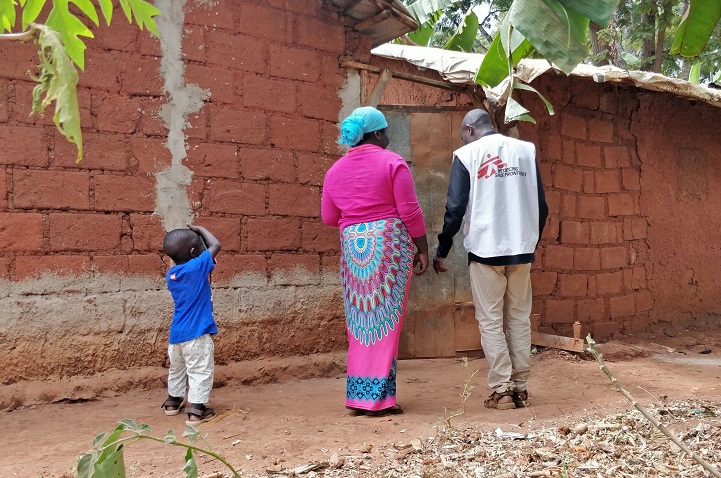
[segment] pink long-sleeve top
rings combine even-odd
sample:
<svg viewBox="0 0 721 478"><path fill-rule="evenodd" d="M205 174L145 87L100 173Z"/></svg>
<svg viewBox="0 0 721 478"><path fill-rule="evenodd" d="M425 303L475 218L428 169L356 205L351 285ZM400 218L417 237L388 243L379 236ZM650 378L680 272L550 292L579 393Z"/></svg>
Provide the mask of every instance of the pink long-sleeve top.
<svg viewBox="0 0 721 478"><path fill-rule="evenodd" d="M400 218L406 227L411 237L420 237L426 233L423 215L418 203L410 170L402 157L395 153L374 145L362 145L349 150L347 155L338 160L327 172L324 183L321 208L322 218L326 225L339 227L341 231L347 226L355 224L390 218Z"/></svg>

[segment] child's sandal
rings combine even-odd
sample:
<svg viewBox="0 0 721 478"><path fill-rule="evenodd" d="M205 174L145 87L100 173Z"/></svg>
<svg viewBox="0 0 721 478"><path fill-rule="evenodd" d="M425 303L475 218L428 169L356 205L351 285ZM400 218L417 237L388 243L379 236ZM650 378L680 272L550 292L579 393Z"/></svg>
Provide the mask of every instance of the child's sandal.
<svg viewBox="0 0 721 478"><path fill-rule="evenodd" d="M186 411L188 418L185 423L187 427L195 427L200 424L206 422L216 416L215 410L204 405L197 405L193 404L186 409ZM190 417L197 417L197 420L191 420Z"/></svg>
<svg viewBox="0 0 721 478"><path fill-rule="evenodd" d="M180 397L175 397L169 396L166 400L161 406L165 411L165 416L173 416L179 414L181 410L185 403L184 398Z"/></svg>

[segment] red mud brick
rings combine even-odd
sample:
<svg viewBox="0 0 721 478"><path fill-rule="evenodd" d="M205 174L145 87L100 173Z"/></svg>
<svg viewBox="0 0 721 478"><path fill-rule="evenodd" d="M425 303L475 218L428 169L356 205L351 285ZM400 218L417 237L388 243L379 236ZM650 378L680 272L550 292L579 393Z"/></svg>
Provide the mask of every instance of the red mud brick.
<svg viewBox="0 0 721 478"><path fill-rule="evenodd" d="M240 175L240 160L237 150L237 146L230 144L208 143L188 144L186 166L199 176L208 177L238 178Z"/></svg>
<svg viewBox="0 0 721 478"><path fill-rule="evenodd" d="M281 117L271 117L269 122L270 136L270 142L281 148L295 150L299 150L315 152L320 151L320 125L317 121L298 119L292 119Z"/></svg>
<svg viewBox="0 0 721 478"><path fill-rule="evenodd" d="M547 221L543 230L542 237L541 235L542 240L547 240L550 242L554 242L558 240L559 234L559 221L554 217L550 217Z"/></svg>
<svg viewBox="0 0 721 478"><path fill-rule="evenodd" d="M574 249L569 247L550 245L545 248L544 256L544 268L572 270L573 268Z"/></svg>
<svg viewBox="0 0 721 478"><path fill-rule="evenodd" d="M320 74L320 59L318 51L272 44L270 47L270 72L272 76L304 81L311 82L316 82Z"/></svg>
<svg viewBox="0 0 721 478"><path fill-rule="evenodd" d="M648 224L646 219L642 218L631 218L631 224L632 238L637 240L640 239L645 239L647 236L647 232Z"/></svg>
<svg viewBox="0 0 721 478"><path fill-rule="evenodd" d="M630 216L635 214L635 210L636 198L629 194L608 195L609 216Z"/></svg>
<svg viewBox="0 0 721 478"><path fill-rule="evenodd" d="M205 140L208 138L208 131L207 122L208 115L205 108L199 111L194 113L190 113L187 117L187 123L184 131L188 138L194 139Z"/></svg>
<svg viewBox="0 0 721 478"><path fill-rule="evenodd" d="M268 180L278 182L293 182L295 179L295 159L291 151L276 149L263 149L241 148L239 153L241 168L241 174L244 179L257 180Z"/></svg>
<svg viewBox="0 0 721 478"><path fill-rule="evenodd" d="M154 211L156 204L156 197L155 178L146 176L96 175L94 180L95 206L97 210L116 211Z"/></svg>
<svg viewBox="0 0 721 478"><path fill-rule="evenodd" d="M139 275L143 275L151 277L163 277L166 267L160 255L156 254L147 254L143 255L132 255L126 256L128 260L128 274Z"/></svg>
<svg viewBox="0 0 721 478"><path fill-rule="evenodd" d="M599 99L599 108L602 112L611 114L616 115L618 108L618 95L612 92L604 92Z"/></svg>
<svg viewBox="0 0 721 478"><path fill-rule="evenodd" d="M605 317L605 306L604 299L587 299L578 301L578 311L577 320L582 323L586 324L603 320Z"/></svg>
<svg viewBox="0 0 721 478"><path fill-rule="evenodd" d="M605 217L605 200L603 197L579 196L578 218L595 219L601 219Z"/></svg>
<svg viewBox="0 0 721 478"><path fill-rule="evenodd" d="M547 190L545 194L546 201L549 209L549 214L553 215L560 213L560 208L561 196L559 191ZM548 184L550 185L550 181Z"/></svg>
<svg viewBox="0 0 721 478"><path fill-rule="evenodd" d="M636 310L640 312L651 310L653 307L653 301L652 296L650 291L644 290L645 291L640 291L635 294L635 298Z"/></svg>
<svg viewBox="0 0 721 478"><path fill-rule="evenodd" d="M92 257L92 269L97 274L126 274L129 267L127 255L123 254L124 255L97 255Z"/></svg>
<svg viewBox="0 0 721 478"><path fill-rule="evenodd" d="M248 215L265 215L266 193L267 185L256 183L241 183L236 181L224 180L219 180L210 180L208 183L208 192L206 192L206 201L210 211L215 212Z"/></svg>
<svg viewBox="0 0 721 478"><path fill-rule="evenodd" d="M50 247L52 251L117 251L120 247L121 225L121 215L93 214L78 214L58 213L49 215L49 233Z"/></svg>
<svg viewBox="0 0 721 478"><path fill-rule="evenodd" d="M114 93L119 93L121 84L122 64L119 60L117 52L105 52L92 49L88 49L85 60L85 71L79 74L78 83L78 87L86 87L95 90L103 90Z"/></svg>
<svg viewBox="0 0 721 478"><path fill-rule="evenodd" d="M339 158L342 154L338 142L340 135L337 122L324 122L322 125L321 146L321 150L324 154L328 154Z"/></svg>
<svg viewBox="0 0 721 478"><path fill-rule="evenodd" d="M237 14L237 10L229 8L226 0L217 0L213 2L188 2L185 6L185 22L189 24L215 28L232 30L235 25L234 21Z"/></svg>
<svg viewBox="0 0 721 478"><path fill-rule="evenodd" d="M333 87L337 89L342 87L346 83L345 70L340 68L340 60L339 55L321 55L320 60L320 71L324 73L319 77L318 82Z"/></svg>
<svg viewBox="0 0 721 478"><path fill-rule="evenodd" d="M601 156L601 150L599 146L583 144L576 144L576 161L578 165L597 168L603 168L603 162Z"/></svg>
<svg viewBox="0 0 721 478"><path fill-rule="evenodd" d="M123 59L122 87L123 91L129 95L158 96L162 95L163 91L163 81L160 71L160 58L142 57L131 57Z"/></svg>
<svg viewBox="0 0 721 478"><path fill-rule="evenodd" d="M88 172L47 171L29 170L15 170L13 174L13 204L15 208L26 209L89 209L90 205L89 191L90 193L89 176Z"/></svg>
<svg viewBox="0 0 721 478"><path fill-rule="evenodd" d="M596 188L596 192L601 193L616 193L620 191L620 187L618 173L616 170L609 171L597 172L595 174Z"/></svg>
<svg viewBox="0 0 721 478"><path fill-rule="evenodd" d="M136 99L121 97L106 97L100 101L95 113L97 125L99 131L115 133L131 133L135 132L139 123L141 106L140 100Z"/></svg>
<svg viewBox="0 0 721 478"><path fill-rule="evenodd" d="M55 132L55 148L51 155L52 165L56 167L88 169L110 171L124 171L128 169L129 150L126 136L92 133L83 133L83 159L77 163L77 151L74 145L68 142L63 136Z"/></svg>
<svg viewBox="0 0 721 478"><path fill-rule="evenodd" d="M604 146L603 151L605 162L605 167L609 169L630 167L630 159L628 147L624 146Z"/></svg>
<svg viewBox="0 0 721 478"><path fill-rule="evenodd" d="M166 140L163 138L141 138L131 138L131 149L132 155L137 165L138 174L152 174L163 170L171 165L171 154L165 144Z"/></svg>
<svg viewBox="0 0 721 478"><path fill-rule="evenodd" d="M0 168L0 209L6 209L7 207L8 194L7 185L7 175L5 167Z"/></svg>
<svg viewBox="0 0 721 478"><path fill-rule="evenodd" d="M552 171L553 163L539 163L538 166L539 172L541 176L541 179L544 185L549 186L552 184L552 180L553 176Z"/></svg>
<svg viewBox="0 0 721 478"><path fill-rule="evenodd" d="M564 194L562 197L561 208L560 212L562 218L577 218L577 195L573 194Z"/></svg>
<svg viewBox="0 0 721 478"><path fill-rule="evenodd" d="M191 27L186 26L183 28L182 49L182 56L184 60L196 61L205 63L206 57L206 44L203 27L189 26ZM187 81L187 68L192 65L186 65L186 83Z"/></svg>
<svg viewBox="0 0 721 478"><path fill-rule="evenodd" d="M327 23L317 19L308 17L299 17L296 25L297 29L297 40L300 45L307 46L315 49L337 53L343 53L345 50L345 28L341 25L337 23Z"/></svg>
<svg viewBox="0 0 721 478"><path fill-rule="evenodd" d="M14 280L22 280L29 277L38 277L48 274L53 274L61 276L66 276L70 275L75 276L87 274L91 268L91 264L90 257L77 255L45 255L41 256L17 256L15 261Z"/></svg>
<svg viewBox="0 0 721 478"><path fill-rule="evenodd" d="M162 243L166 233L159 216L155 215L130 214L130 224L134 251L162 251Z"/></svg>
<svg viewBox="0 0 721 478"><path fill-rule="evenodd" d="M143 55L158 57L162 55L162 52L159 39L152 33L145 30L138 32L138 51Z"/></svg>
<svg viewBox="0 0 721 478"><path fill-rule="evenodd" d="M206 34L206 40L208 44L206 54L208 63L218 65L229 68L260 73L266 73L268 68L266 61L266 42L245 35L241 35L220 31L208 31Z"/></svg>
<svg viewBox="0 0 721 478"><path fill-rule="evenodd" d="M600 253L599 249L591 248L579 248L575 250L574 259L574 266L575 270L600 270Z"/></svg>
<svg viewBox="0 0 721 478"><path fill-rule="evenodd" d="M618 321L604 321L602 322L594 322L592 325L592 334L595 339L605 339L610 338L616 334L622 332L622 322Z"/></svg>
<svg viewBox="0 0 721 478"><path fill-rule="evenodd" d="M602 269L616 269L626 267L628 264L627 252L625 247L610 247L601 249L601 265Z"/></svg>
<svg viewBox="0 0 721 478"><path fill-rule="evenodd" d="M124 18L120 20L113 21L110 26L106 26L103 20L99 27L92 27L95 37L91 42L91 44L105 50L114 50L130 52L135 51L137 47L137 42L140 32L136 25L129 22ZM120 18L125 15L117 9L114 14L119 16L113 18ZM89 69L86 57L86 73Z"/></svg>
<svg viewBox="0 0 721 478"><path fill-rule="evenodd" d="M6 78L18 80L29 80L28 70L34 69L38 62L38 47L32 42L14 42L3 42L3 59L2 68L0 68L0 78Z"/></svg>
<svg viewBox="0 0 721 478"><path fill-rule="evenodd" d="M590 275L588 279L588 297L596 297L597 295L597 289L596 276L594 275Z"/></svg>
<svg viewBox="0 0 721 478"><path fill-rule="evenodd" d="M322 11L321 6L322 2L319 0L268 0L269 6L279 9L303 14L312 16L317 15Z"/></svg>
<svg viewBox="0 0 721 478"><path fill-rule="evenodd" d="M247 235L247 251L295 250L299 249L301 240L299 222L298 218L249 218L245 226L245 230Z"/></svg>
<svg viewBox="0 0 721 478"><path fill-rule="evenodd" d="M543 320L544 324L572 323L576 320L575 315L575 305L574 301L570 299L560 300L549 299L546 302L545 314L543 316Z"/></svg>
<svg viewBox="0 0 721 478"><path fill-rule="evenodd" d="M9 272L10 267L11 259L6 257L7 258L0 258L0 278L5 279L10 279L10 270Z"/></svg>
<svg viewBox="0 0 721 478"><path fill-rule="evenodd" d="M232 280L236 276L251 273L267 276L268 272L268 262L264 255L256 254L227 254L224 246L224 251L218 258L218 263L213 274L213 280L226 283Z"/></svg>
<svg viewBox="0 0 721 478"><path fill-rule="evenodd" d="M217 217L199 216L193 222L194 224L204 226L215 235L217 239L221 242L223 251L240 251L241 247L241 222L240 218L234 217Z"/></svg>
<svg viewBox="0 0 721 478"><path fill-rule="evenodd" d="M253 75L246 75L244 79L244 93L243 99L245 107L255 107L264 109L289 113L293 113L296 109L296 90L294 81L271 79Z"/></svg>
<svg viewBox="0 0 721 478"><path fill-rule="evenodd" d="M580 192L582 189L583 176L581 170L557 164L554 177L554 185L556 188L570 191Z"/></svg>
<svg viewBox="0 0 721 478"><path fill-rule="evenodd" d="M588 123L589 129L589 140L598 142L611 143L614 141L614 123L610 120L594 119L590 119Z"/></svg>
<svg viewBox="0 0 721 478"><path fill-rule="evenodd" d="M616 294L620 293L623 287L624 275L622 271L618 271L610 273L596 274L596 282L597 292L599 295Z"/></svg>
<svg viewBox="0 0 721 478"><path fill-rule="evenodd" d="M633 294L617 297L612 297L609 299L610 309L610 314L612 319L616 319L635 315L635 295Z"/></svg>
<svg viewBox="0 0 721 478"><path fill-rule="evenodd" d="M630 191L636 191L640 190L640 171L636 169L630 168L622 168L622 181L624 189Z"/></svg>
<svg viewBox="0 0 721 478"><path fill-rule="evenodd" d="M539 156L542 156L541 159L546 158L556 161L560 161L562 159L561 150L561 141L560 136L556 135L552 135L547 138L546 148L539 152Z"/></svg>
<svg viewBox="0 0 721 478"><path fill-rule="evenodd" d="M312 285L320 283L320 257L316 254L272 254L269 265L271 280L274 285Z"/></svg>
<svg viewBox="0 0 721 478"><path fill-rule="evenodd" d="M320 213L320 191L318 187L307 186L276 184L269 185L269 213L276 215L308 217L318 217Z"/></svg>
<svg viewBox="0 0 721 478"><path fill-rule="evenodd" d="M576 165L576 146L574 141L564 140L563 145L562 158L564 163L571 165Z"/></svg>
<svg viewBox="0 0 721 478"><path fill-rule="evenodd" d="M300 97L301 113L307 117L325 120L334 122L339 120L339 115L342 105L341 99L339 97L336 90L326 87L319 87L312 85L300 84Z"/></svg>
<svg viewBox="0 0 721 478"><path fill-rule="evenodd" d="M307 153L298 153L298 182L304 184L309 184L318 186L322 185L327 171L333 165L337 158L329 155L319 155Z"/></svg>
<svg viewBox="0 0 721 478"><path fill-rule="evenodd" d="M586 140L587 138L586 118L564 113L561 117L561 133L566 136L582 140Z"/></svg>
<svg viewBox="0 0 721 478"><path fill-rule="evenodd" d="M166 136L169 130L160 116L161 100L153 98L143 98L141 101L140 121L142 132L147 135L155 135Z"/></svg>
<svg viewBox="0 0 721 478"><path fill-rule="evenodd" d="M589 237L589 228L588 223L582 223L577 221L563 220L560 225L560 241L565 244L587 244Z"/></svg>
<svg viewBox="0 0 721 478"><path fill-rule="evenodd" d="M585 297L587 293L587 276L584 274L559 274L559 288L561 297Z"/></svg>
<svg viewBox="0 0 721 478"><path fill-rule="evenodd" d="M594 193L594 175L593 171L583 171L583 192L586 193L590 193L590 194Z"/></svg>
<svg viewBox="0 0 721 478"><path fill-rule="evenodd" d="M266 115L263 113L216 108L211 111L210 139L216 141L233 142L251 144L262 144L266 136Z"/></svg>
<svg viewBox="0 0 721 478"><path fill-rule="evenodd" d="M240 18L237 27L239 32L257 38L284 43L292 43L293 21L293 15L290 14L283 10L272 9L254 5L242 5L240 8ZM298 21L302 22L303 18Z"/></svg>
<svg viewBox="0 0 721 478"><path fill-rule="evenodd" d="M0 213L0 252L40 252L43 247L43 215L38 213Z"/></svg>
<svg viewBox="0 0 721 478"><path fill-rule="evenodd" d="M647 284L646 279L646 272L645 268L641 267L635 267L632 271L632 288L635 290L645 289Z"/></svg>
<svg viewBox="0 0 721 478"><path fill-rule="evenodd" d="M9 101L12 95L13 88L12 84L8 83L6 84L0 84L0 123L6 123L9 119Z"/></svg>
<svg viewBox="0 0 721 478"><path fill-rule="evenodd" d="M321 221L305 221L302 226L301 237L301 245L303 250L325 253L332 253L336 254L340 252L339 235L338 229L326 226Z"/></svg>
<svg viewBox="0 0 721 478"><path fill-rule="evenodd" d="M618 243L618 237L617 226L615 223L607 222L592 222L590 225L590 244L607 244Z"/></svg>
<svg viewBox="0 0 721 478"><path fill-rule="evenodd" d="M532 291L534 296L545 295L551 295L555 288L558 275L556 272L547 272L531 272Z"/></svg>
<svg viewBox="0 0 721 478"><path fill-rule="evenodd" d="M191 84L196 84L202 88L210 91L209 101L213 103L234 103L236 98L235 85L235 74L231 71L191 64L186 66L186 83Z"/></svg>
<svg viewBox="0 0 721 478"><path fill-rule="evenodd" d="M47 166L48 162L48 143L43 128L30 127L0 126L0 143L2 146L0 149L0 164L4 164L28 166Z"/></svg>

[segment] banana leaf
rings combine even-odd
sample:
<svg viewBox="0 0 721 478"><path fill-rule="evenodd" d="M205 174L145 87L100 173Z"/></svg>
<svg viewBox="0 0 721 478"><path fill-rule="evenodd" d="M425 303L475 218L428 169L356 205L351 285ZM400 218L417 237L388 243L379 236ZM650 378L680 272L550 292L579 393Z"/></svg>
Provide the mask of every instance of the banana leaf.
<svg viewBox="0 0 721 478"><path fill-rule="evenodd" d="M685 12L676 34L670 53L680 55L684 57L694 57L699 55L706 45L721 17L721 1L717 0L691 0L687 11Z"/></svg>

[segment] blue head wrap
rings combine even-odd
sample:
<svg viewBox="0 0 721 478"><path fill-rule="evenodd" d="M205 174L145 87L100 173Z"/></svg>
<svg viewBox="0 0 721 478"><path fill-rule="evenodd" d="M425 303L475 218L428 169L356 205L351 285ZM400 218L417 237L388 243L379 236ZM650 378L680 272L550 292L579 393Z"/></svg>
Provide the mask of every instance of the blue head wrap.
<svg viewBox="0 0 721 478"><path fill-rule="evenodd" d="M340 144L346 144L352 147L362 140L364 134L389 127L383 113L373 107L368 106L356 108L341 124L341 137L338 142Z"/></svg>

